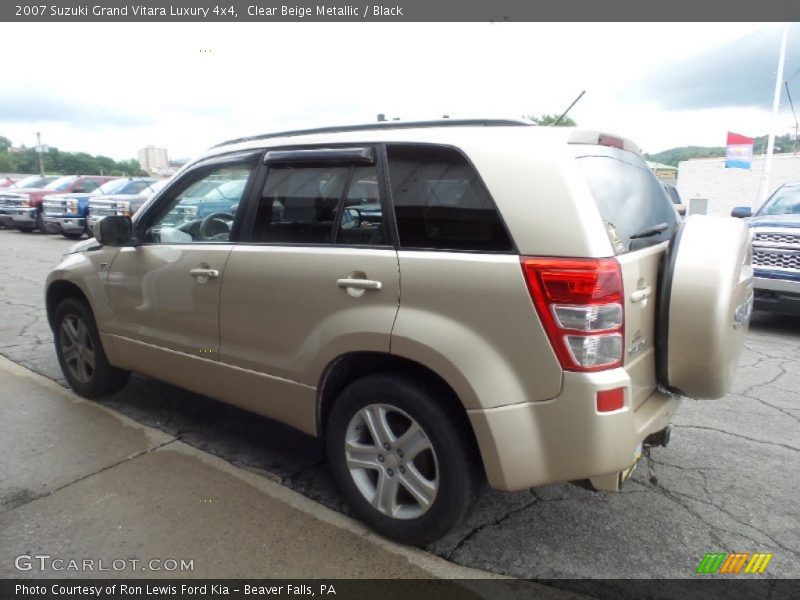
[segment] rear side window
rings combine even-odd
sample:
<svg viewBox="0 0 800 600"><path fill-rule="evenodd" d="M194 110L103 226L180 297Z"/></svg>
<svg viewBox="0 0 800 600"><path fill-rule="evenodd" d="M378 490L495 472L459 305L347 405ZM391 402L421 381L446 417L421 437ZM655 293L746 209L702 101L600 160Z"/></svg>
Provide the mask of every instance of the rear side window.
<svg viewBox="0 0 800 600"><path fill-rule="evenodd" d="M384 245L386 241L380 200L377 170L374 165L366 166L336 166L270 167L257 211L250 241L262 243L307 244L333 244L359 246Z"/></svg>
<svg viewBox="0 0 800 600"><path fill-rule="evenodd" d="M459 152L451 148L433 146L391 145L387 147L390 182L401 248L506 252L513 250L513 245L492 201L474 169Z"/></svg>
<svg viewBox="0 0 800 600"><path fill-rule="evenodd" d="M671 238L677 223L676 213L658 180L643 161L627 152L613 148L600 147L592 150L592 154L579 156L577 160L603 220L616 254L657 244ZM586 149L581 147L580 152L585 153Z"/></svg>

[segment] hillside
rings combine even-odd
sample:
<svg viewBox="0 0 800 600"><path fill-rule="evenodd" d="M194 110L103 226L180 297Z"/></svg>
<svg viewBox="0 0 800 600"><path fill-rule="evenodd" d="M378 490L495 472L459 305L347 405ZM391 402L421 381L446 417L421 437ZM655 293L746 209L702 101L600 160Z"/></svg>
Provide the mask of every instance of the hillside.
<svg viewBox="0 0 800 600"><path fill-rule="evenodd" d="M685 146L687 147L679 147L652 154L645 153L645 159L652 161L671 165L677 167L680 161L698 158L725 157L725 146L713 147ZM781 136L777 136L775 140L775 152L790 152L796 149L797 142L793 141L788 134ZM767 135L755 138L754 147L754 155L764 154L767 144Z"/></svg>

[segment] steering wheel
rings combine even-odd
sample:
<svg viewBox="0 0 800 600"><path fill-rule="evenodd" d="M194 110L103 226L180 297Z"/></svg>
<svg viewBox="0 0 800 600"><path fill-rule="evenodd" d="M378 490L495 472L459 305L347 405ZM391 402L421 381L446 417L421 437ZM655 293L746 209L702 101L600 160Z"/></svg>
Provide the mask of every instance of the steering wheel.
<svg viewBox="0 0 800 600"><path fill-rule="evenodd" d="M197 231L197 238L203 240L209 237L207 229L211 226L212 222L220 224L225 227L224 231L211 231L211 235L215 235L222 233L230 232L230 227L223 221L233 221L234 217L229 213L221 212L217 212L207 215L201 222Z"/></svg>

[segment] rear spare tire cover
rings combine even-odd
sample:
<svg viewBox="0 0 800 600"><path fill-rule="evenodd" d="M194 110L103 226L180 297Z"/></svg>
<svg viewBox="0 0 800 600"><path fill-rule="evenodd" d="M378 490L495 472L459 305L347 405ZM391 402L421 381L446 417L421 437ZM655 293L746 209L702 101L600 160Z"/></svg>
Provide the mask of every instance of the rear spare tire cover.
<svg viewBox="0 0 800 600"><path fill-rule="evenodd" d="M753 273L751 263L752 252L749 229L740 219L693 215L686 219L669 246L660 287L658 369L659 382L674 392L697 399L713 399L723 397L731 387L747 332L753 301Z"/></svg>

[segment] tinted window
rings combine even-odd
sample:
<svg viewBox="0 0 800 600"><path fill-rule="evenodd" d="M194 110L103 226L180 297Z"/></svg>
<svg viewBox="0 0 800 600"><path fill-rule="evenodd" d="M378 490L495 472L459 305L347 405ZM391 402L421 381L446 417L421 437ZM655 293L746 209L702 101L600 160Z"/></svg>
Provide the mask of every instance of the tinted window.
<svg viewBox="0 0 800 600"><path fill-rule="evenodd" d="M511 251L513 246L488 194L482 185L477 174L460 153L453 149L443 147L398 145L388 147L388 161L392 194L401 248L491 251Z"/></svg>
<svg viewBox="0 0 800 600"><path fill-rule="evenodd" d="M593 154L580 156L577 161L583 172L587 183L606 227L607 232L617 254L630 250L656 244L671 238L677 222L676 213L658 180L647 167L646 163L631 153L606 147L597 147L589 151ZM650 228L664 225L663 229L654 235L632 239L637 234L641 234ZM579 153L587 153L587 148L578 148Z"/></svg>
<svg viewBox="0 0 800 600"><path fill-rule="evenodd" d="M84 192L91 192L99 188L99 184L97 181L88 179L81 182L79 184L80 187L83 187Z"/></svg>
<svg viewBox="0 0 800 600"><path fill-rule="evenodd" d="M336 244L359 245L379 245L386 244L387 238L385 234L382 209L379 194L379 187L377 171L375 166L353 168L339 228L336 238Z"/></svg>
<svg viewBox="0 0 800 600"><path fill-rule="evenodd" d="M350 169L346 167L271 167L260 199L251 240L257 242L310 244L331 243L337 210Z"/></svg>

